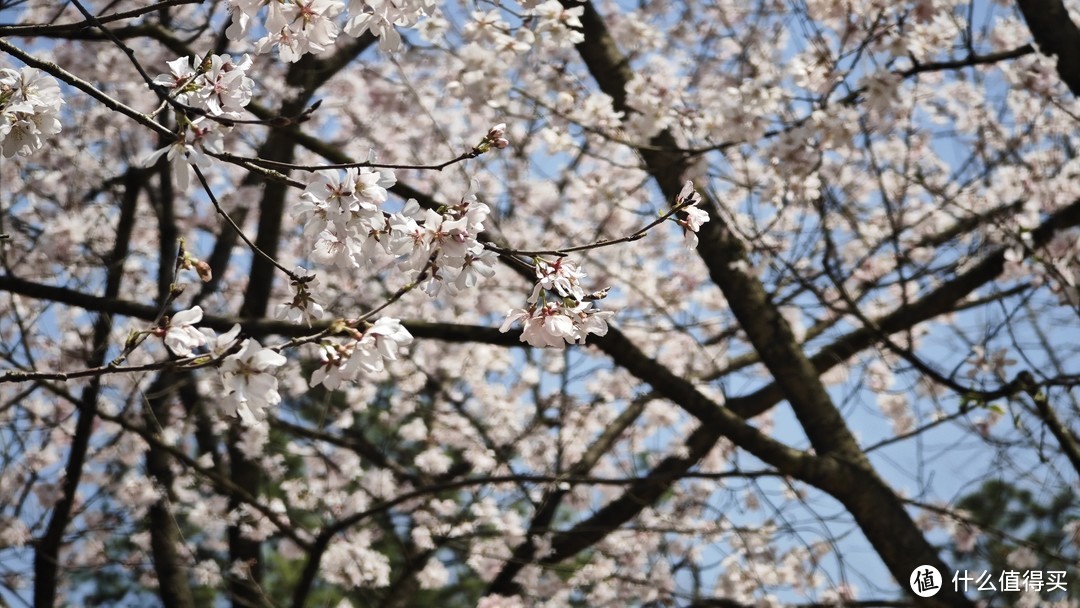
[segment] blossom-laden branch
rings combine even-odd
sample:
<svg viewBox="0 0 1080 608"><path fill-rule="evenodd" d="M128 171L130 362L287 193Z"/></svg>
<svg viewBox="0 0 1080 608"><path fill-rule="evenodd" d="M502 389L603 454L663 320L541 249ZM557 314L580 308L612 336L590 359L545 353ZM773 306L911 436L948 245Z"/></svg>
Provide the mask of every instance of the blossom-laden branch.
<svg viewBox="0 0 1080 608"><path fill-rule="evenodd" d="M513 309L508 312L500 330L506 333L514 323L522 322L521 340L537 347L562 347L568 344L584 344L588 334L603 336L608 333L608 321L615 313L596 309L594 303L605 298L609 288L587 294L579 281L585 276L574 263L565 259L565 255L571 251L595 248L640 239L651 228L677 215L683 216L675 221L683 228L688 248L694 248L697 244L696 234L703 223L709 220L708 214L696 206L700 201L700 196L695 190L692 182L687 181L670 210L629 237L550 252L558 257L553 261L542 259L543 252L527 252L535 257L533 263L537 281L525 309ZM525 255L523 252L500 248L488 245L490 249L506 254Z"/></svg>
<svg viewBox="0 0 1080 608"><path fill-rule="evenodd" d="M0 149L4 157L27 156L42 148L45 139L61 132L61 124L57 115L62 104L59 87L55 79L32 68L24 68L18 71L5 67L0 72L0 143Z"/></svg>
<svg viewBox="0 0 1080 608"><path fill-rule="evenodd" d="M86 93L107 107L134 120L159 134L168 134L168 129L154 121L152 117L142 114L99 90L90 83L52 63L38 59L0 38L0 50L20 60L32 68L42 71L63 82Z"/></svg>

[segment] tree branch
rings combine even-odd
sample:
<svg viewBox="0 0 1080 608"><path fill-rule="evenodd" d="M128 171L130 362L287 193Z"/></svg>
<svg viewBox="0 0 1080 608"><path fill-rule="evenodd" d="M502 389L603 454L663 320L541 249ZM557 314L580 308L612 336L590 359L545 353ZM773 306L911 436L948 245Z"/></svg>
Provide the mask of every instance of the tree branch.
<svg viewBox="0 0 1080 608"><path fill-rule="evenodd" d="M1075 96L1080 96L1080 32L1061 0L1018 0L1017 4L1042 54L1049 56L1056 56L1058 74Z"/></svg>

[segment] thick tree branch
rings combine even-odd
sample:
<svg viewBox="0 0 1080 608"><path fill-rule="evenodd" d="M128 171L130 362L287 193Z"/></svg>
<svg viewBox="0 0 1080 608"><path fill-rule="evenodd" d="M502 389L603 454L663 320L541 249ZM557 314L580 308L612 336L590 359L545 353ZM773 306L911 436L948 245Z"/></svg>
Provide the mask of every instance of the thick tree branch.
<svg viewBox="0 0 1080 608"><path fill-rule="evenodd" d="M62 496L52 509L45 532L35 549L34 560L34 606L48 607L54 604L58 586L57 575L64 532L70 521L89 446L97 411L97 401L101 385L99 376L91 379L79 398L78 418L71 441L64 475ZM119 293L124 273L123 262L128 253L135 221L138 196L142 184L139 172L130 171L125 181L114 247L107 261L107 272L104 299L115 298ZM111 313L99 313L94 326L89 365L98 366L104 363L113 321Z"/></svg>
<svg viewBox="0 0 1080 608"><path fill-rule="evenodd" d="M119 298L107 298L88 294L68 288L48 285L6 275L0 275L0 290L39 300L75 306L91 312L102 312L150 321L157 317L159 311L155 306L136 303ZM507 347L527 347L520 339L520 331L513 330L503 333L496 328L476 325L419 321L403 321L403 325L416 337L451 342L475 342ZM330 327L330 322L316 322L309 326L279 320L243 318L218 315L204 315L201 325L224 333L238 323L248 335L275 335L293 338L300 338L318 333ZM75 377L70 373L56 373L57 377ZM111 373L120 373L124 368L115 368Z"/></svg>
<svg viewBox="0 0 1080 608"><path fill-rule="evenodd" d="M1062 0L1018 0L1017 4L1042 54L1057 57L1057 70L1061 78L1075 95L1080 95L1080 30L1072 19Z"/></svg>
<svg viewBox="0 0 1080 608"><path fill-rule="evenodd" d="M746 251L738 236L727 227L726 220L717 210L717 201L708 206L710 221L700 228L698 251L709 269L711 278L722 290L733 313L788 400L818 454L837 452L859 463L864 458L846 424L831 401L815 371L800 348L789 326L771 300L760 281L741 268L746 266ZM578 45L578 51L603 92L612 97L615 109L629 113L634 110L626 103L625 91L633 76L626 59L618 49L602 18L591 2L586 2L581 20L586 39ZM690 163L670 131L665 130L652 138L651 148L640 151L648 171L668 201L675 201ZM562 0L565 7L579 6L576 1Z"/></svg>
<svg viewBox="0 0 1080 608"><path fill-rule="evenodd" d="M790 328L758 279L742 268L747 268L745 247L735 233L729 229L716 201L708 206L710 220L700 231L698 250L714 282L721 288L733 313L789 403L818 455L813 475L804 470L791 474L829 492L846 505L897 580L905 580L917 565L930 564L947 571L934 548L924 538L893 492L877 475L827 393L815 367L800 348ZM627 59L620 52L592 2L585 2L581 20L586 38L576 46L590 73L605 93L612 97L616 111L631 112L624 93L631 79ZM651 147L639 150L646 166L668 200L675 201L688 164L673 135L665 129L651 140ZM971 606L964 595L946 590L938 598L942 605ZM579 5L573 0L561 0L566 9ZM739 438L729 436L736 445L749 449ZM685 408L687 402L674 400Z"/></svg>
<svg viewBox="0 0 1080 608"><path fill-rule="evenodd" d="M148 444L146 459L147 471L160 489L161 494L148 510L148 530L150 534L154 568L158 584L160 598L165 608L194 608L194 603L186 569L178 548L183 541L172 507L175 497L173 486L174 476L170 467L169 455L155 444ZM147 401L144 417L146 427L160 433L169 425L169 399L183 375L164 372L157 377L146 395Z"/></svg>
<svg viewBox="0 0 1080 608"><path fill-rule="evenodd" d="M1072 430L1058 417L1050 403L1048 396L1044 390L1040 390L1033 377L1029 374L1024 380L1026 392L1035 404L1037 413L1058 442L1061 449L1067 457L1075 472L1080 474L1080 440Z"/></svg>
<svg viewBox="0 0 1080 608"><path fill-rule="evenodd" d="M879 334L890 335L913 328L917 325L954 310L960 301L976 290L999 277L1004 270L1006 247L999 247L963 273L937 287L922 297L876 320L876 328L863 327L845 334L820 350L810 359L818 373L823 373L843 363L856 354L876 343ZM1036 250L1047 244L1060 231L1080 225L1080 199L1052 215L1030 234L1032 250ZM749 395L729 400L728 407L747 418L759 415L782 400L784 394L775 382Z"/></svg>

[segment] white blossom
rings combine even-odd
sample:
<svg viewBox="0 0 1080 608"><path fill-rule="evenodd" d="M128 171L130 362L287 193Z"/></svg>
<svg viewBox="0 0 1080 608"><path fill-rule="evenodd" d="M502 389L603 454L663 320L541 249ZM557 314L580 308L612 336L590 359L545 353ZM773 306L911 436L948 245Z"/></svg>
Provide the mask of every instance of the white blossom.
<svg viewBox="0 0 1080 608"><path fill-rule="evenodd" d="M170 161L177 188L183 191L187 190L191 177L191 164L202 170L207 170L213 162L207 152L219 154L224 153L223 136L223 129L220 123L210 121L203 116L199 116L182 127L178 137L173 143L150 154L143 161L143 167L152 167L164 156Z"/></svg>
<svg viewBox="0 0 1080 608"><path fill-rule="evenodd" d="M192 356L194 349L207 343L206 336L193 326L202 320L203 310L199 305L190 309L179 312L172 316L164 334L163 340L166 346L176 355L182 357Z"/></svg>
<svg viewBox="0 0 1080 608"><path fill-rule="evenodd" d="M342 585L348 588L385 587L390 584L390 563L386 556L371 548L371 537L365 530L356 534L332 542L322 557L322 574L328 582Z"/></svg>
<svg viewBox="0 0 1080 608"><path fill-rule="evenodd" d="M240 352L226 357L219 370L225 389L225 399L223 406L226 414L236 414L248 425L258 424L265 416L265 409L282 401L278 389L278 380L273 374L274 369L287 363L285 357L270 349L264 348L257 340L250 338L242 343Z"/></svg>
<svg viewBox="0 0 1080 608"><path fill-rule="evenodd" d="M310 381L311 386L323 384L332 389L338 387L343 381L355 379L362 373L376 373L384 370L384 360L397 360L400 349L413 341L413 337L398 319L384 317L379 319L369 328L361 333L357 339L342 345L324 344L320 347L320 354L323 364L314 372Z"/></svg>
<svg viewBox="0 0 1080 608"><path fill-rule="evenodd" d="M379 47L384 51L394 51L400 49L401 39L400 34L396 31L395 26L408 27L414 26L422 16L431 15L436 5L435 0L349 0L348 6L349 18L344 29L345 33L351 36L358 37L370 30L379 40Z"/></svg>
<svg viewBox="0 0 1080 608"><path fill-rule="evenodd" d="M20 70L0 69L0 151L6 159L16 155L28 156L42 147L46 138L61 132L61 125L58 115L62 100L58 83L54 78L34 68L27 67Z"/></svg>
<svg viewBox="0 0 1080 608"><path fill-rule="evenodd" d="M436 446L432 446L418 454L414 459L414 463L419 469L425 473L433 475L438 475L448 471L453 461L444 453L442 448Z"/></svg>
<svg viewBox="0 0 1080 608"><path fill-rule="evenodd" d="M315 300L312 294L318 290L319 282L315 275L303 268L298 266L293 273L305 280L294 281L292 286L296 293L290 302L278 304L275 314L276 318L287 320L293 323L305 323L310 326L312 320L317 320L323 318L325 311L322 305Z"/></svg>

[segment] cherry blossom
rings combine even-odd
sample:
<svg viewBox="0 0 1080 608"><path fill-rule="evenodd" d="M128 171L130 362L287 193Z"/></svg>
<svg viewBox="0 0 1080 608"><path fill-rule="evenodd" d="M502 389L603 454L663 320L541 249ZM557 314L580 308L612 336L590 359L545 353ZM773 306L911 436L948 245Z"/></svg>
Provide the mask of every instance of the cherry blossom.
<svg viewBox="0 0 1080 608"><path fill-rule="evenodd" d="M165 329L163 340L166 346L177 356L185 357L193 354L194 349L206 344L207 338L194 326L202 320L203 312L202 307L196 306L191 309L179 312L171 317L168 325Z"/></svg>
<svg viewBox="0 0 1080 608"><path fill-rule="evenodd" d="M444 473L449 470L452 460L438 447L431 447L417 455L415 462L416 466L422 471L428 474L436 475Z"/></svg>
<svg viewBox="0 0 1080 608"><path fill-rule="evenodd" d="M401 325L400 320L384 317L377 320L373 326L362 333L362 337L354 345L349 360L345 362L343 366L346 372L353 376L360 371L371 373L381 371L385 360L395 360L401 347L406 346L412 342L413 336Z"/></svg>
<svg viewBox="0 0 1080 608"><path fill-rule="evenodd" d="M255 425L266 416L266 409L281 402L281 397L278 391L278 380L273 374L273 369L286 363L285 356L264 347L256 340L250 338L243 341L239 352L225 358L219 370L225 390L223 407L226 414L236 413L247 425Z"/></svg>
<svg viewBox="0 0 1080 608"><path fill-rule="evenodd" d="M683 228L686 247L692 250L696 248L698 243L697 234L700 230L702 225L710 220L708 213L696 206L701 202L701 197L694 188L692 181L687 181L676 200L675 205L680 214L685 214L685 218L676 220L678 224Z"/></svg>
<svg viewBox="0 0 1080 608"><path fill-rule="evenodd" d="M608 320L614 312L593 310L591 302L580 303L572 307L568 307L553 302L534 306L527 309L510 310L499 330L506 333L515 322L520 322L523 327L520 340L533 346L562 348L569 343L583 344L588 334L605 335L608 329Z"/></svg>
<svg viewBox="0 0 1080 608"><path fill-rule="evenodd" d="M556 0L547 0L532 8L533 14L538 17L537 32L549 35L557 46L564 47L571 46L584 40L583 34L579 31L582 26L580 18L584 11L584 7L565 8Z"/></svg>
<svg viewBox="0 0 1080 608"><path fill-rule="evenodd" d="M1015 365L1017 361L1008 357L1008 353L1006 349L998 349L992 352L987 352L986 348L980 345L972 346L972 355L968 358L967 363L971 365L967 372L968 377L974 378L980 374L988 372L1000 377L1004 375L1006 368L1010 366Z"/></svg>
<svg viewBox="0 0 1080 608"><path fill-rule="evenodd" d="M324 558L326 566L327 579L332 582L339 583L349 588L370 587L384 587L390 584L390 567L387 557L370 548L372 540L368 534L361 534L332 544Z"/></svg>
<svg viewBox="0 0 1080 608"><path fill-rule="evenodd" d="M368 31L379 37L379 45L382 50L389 51L397 50L401 44L401 38L395 27L412 27L424 16L431 14L437 4L432 0L349 0L348 5L349 19L344 28L346 34L357 37Z"/></svg>
<svg viewBox="0 0 1080 608"><path fill-rule="evenodd" d="M226 32L230 39L240 40L251 30L252 20L258 18L261 12L266 15L262 23L267 33L255 43L255 50L263 54L277 48L280 59L287 62L294 62L307 53L320 54L329 50L337 37L339 30L336 19L343 9L342 3L336 0L315 0L280 2L273 0L230 0L229 4L232 22Z"/></svg>
<svg viewBox="0 0 1080 608"><path fill-rule="evenodd" d="M8 68L0 69L0 150L7 159L16 155L27 156L42 148L45 138L59 133L63 127L57 115L63 102L57 81L53 77L30 67L19 70Z"/></svg>
<svg viewBox="0 0 1080 608"><path fill-rule="evenodd" d="M251 100L254 81L246 75L252 66L252 59L246 54L237 63L228 55L213 54L199 60L195 58L181 58L168 62L170 73L159 75L153 83L166 87L179 103L209 110L211 114L218 116L237 116Z"/></svg>
<svg viewBox="0 0 1080 608"><path fill-rule="evenodd" d="M301 267L297 267L294 272L301 279L293 281L293 287L296 293L291 301L277 305L276 314L277 318L284 319L294 323L305 323L310 326L312 321L322 319L325 313L324 308L314 299L311 293L318 290L319 284L317 277Z"/></svg>
<svg viewBox="0 0 1080 608"><path fill-rule="evenodd" d="M201 116L182 126L179 137L173 143L146 156L143 162L143 167L153 167L163 156L170 161L173 176L179 189L186 190L191 183L192 165L202 169L209 169L213 164L207 153L224 153L224 136L220 123L214 122Z"/></svg>
<svg viewBox="0 0 1080 608"><path fill-rule="evenodd" d="M401 348L410 344L414 338L397 319L385 317L379 319L365 331L358 333L357 339L342 344L335 342L324 342L319 349L322 364L312 375L310 382L311 386L322 384L332 389L339 387L342 381L356 379L361 373L374 374L384 370L384 361L397 359Z"/></svg>

